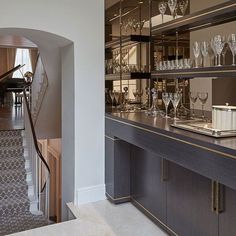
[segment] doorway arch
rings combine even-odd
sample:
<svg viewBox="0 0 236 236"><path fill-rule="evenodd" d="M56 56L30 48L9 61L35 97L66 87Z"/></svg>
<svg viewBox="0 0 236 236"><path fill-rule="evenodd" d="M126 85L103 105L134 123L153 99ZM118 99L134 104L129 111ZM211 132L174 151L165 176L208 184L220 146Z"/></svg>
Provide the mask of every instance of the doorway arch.
<svg viewBox="0 0 236 236"><path fill-rule="evenodd" d="M75 135L74 106L75 97L74 92L74 43L69 39L47 32L33 29L17 28L0 28L0 35L17 35L26 38L32 42L38 47L48 78L51 89L44 101L44 108L39 118L39 122L36 127L40 137L44 133L49 138L62 138L62 216L62 220L66 220L66 203L74 201L75 185L74 183L75 179L75 171L73 167L75 166L75 146L74 139ZM46 115L49 111L57 117L57 121L49 120ZM57 131L58 123L61 128Z"/></svg>

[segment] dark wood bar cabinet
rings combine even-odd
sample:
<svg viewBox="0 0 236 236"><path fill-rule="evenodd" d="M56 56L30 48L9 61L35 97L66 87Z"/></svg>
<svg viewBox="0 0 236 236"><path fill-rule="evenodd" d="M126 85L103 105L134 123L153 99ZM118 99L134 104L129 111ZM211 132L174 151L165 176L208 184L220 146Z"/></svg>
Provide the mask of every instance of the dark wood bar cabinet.
<svg viewBox="0 0 236 236"><path fill-rule="evenodd" d="M236 236L236 137L216 138L174 128L170 125L173 120L159 117L148 116L143 112L107 112L105 116L105 172L106 196L113 204L120 204L126 202L130 202L157 224L170 235L187 236ZM232 82L236 77L236 66L226 65L218 67L214 66L184 69L158 70L154 68L154 42L169 38L171 42L173 36L183 34L187 35L191 32L234 21L236 20L236 1L232 0L195 12L165 23L153 26L150 22L152 17L152 3L157 1L148 0L150 4L149 13L149 35L144 37L140 35L121 36L106 44L106 49L113 49L119 47L122 55L122 47L136 43L140 45L144 43L149 46L149 53L144 55L148 57L148 71L132 73L123 73L121 69L119 74L109 74L105 76L106 82L110 82L119 80L121 85L123 80L148 81L149 86L153 85L153 81L160 79L168 81L182 79L186 80L198 78L218 78L222 81L227 78ZM120 11L120 32L122 32L122 11ZM214 82L213 87L221 88L220 83ZM167 45L162 41L160 45ZM120 92L124 89L120 85ZM218 99L213 96L213 101Z"/></svg>

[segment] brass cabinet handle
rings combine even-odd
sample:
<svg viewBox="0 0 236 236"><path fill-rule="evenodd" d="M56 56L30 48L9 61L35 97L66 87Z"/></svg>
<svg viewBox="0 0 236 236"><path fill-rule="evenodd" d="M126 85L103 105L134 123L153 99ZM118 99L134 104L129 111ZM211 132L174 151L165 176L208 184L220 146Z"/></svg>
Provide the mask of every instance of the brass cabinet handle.
<svg viewBox="0 0 236 236"><path fill-rule="evenodd" d="M211 197L212 201L211 202L211 207L212 211L216 213L217 215L223 212L224 210L224 186L218 182L213 180L212 179L212 184Z"/></svg>
<svg viewBox="0 0 236 236"><path fill-rule="evenodd" d="M216 209L216 213L219 214L223 212L224 212L224 186L222 184L218 183L217 184L217 202Z"/></svg>
<svg viewBox="0 0 236 236"><path fill-rule="evenodd" d="M216 212L216 193L215 195L216 191L216 181L213 181L212 179L211 186L211 208L212 212Z"/></svg>
<svg viewBox="0 0 236 236"><path fill-rule="evenodd" d="M168 171L168 161L166 159L162 158L161 161L161 181L163 182L168 181L168 174L169 176Z"/></svg>

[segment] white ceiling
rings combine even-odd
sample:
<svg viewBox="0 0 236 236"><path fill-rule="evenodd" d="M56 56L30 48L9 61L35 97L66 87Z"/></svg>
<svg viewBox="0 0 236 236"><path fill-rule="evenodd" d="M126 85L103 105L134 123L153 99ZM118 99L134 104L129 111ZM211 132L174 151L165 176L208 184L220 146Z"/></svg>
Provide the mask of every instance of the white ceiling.
<svg viewBox="0 0 236 236"><path fill-rule="evenodd" d="M120 1L121 0L105 0L105 9L108 9L109 8Z"/></svg>

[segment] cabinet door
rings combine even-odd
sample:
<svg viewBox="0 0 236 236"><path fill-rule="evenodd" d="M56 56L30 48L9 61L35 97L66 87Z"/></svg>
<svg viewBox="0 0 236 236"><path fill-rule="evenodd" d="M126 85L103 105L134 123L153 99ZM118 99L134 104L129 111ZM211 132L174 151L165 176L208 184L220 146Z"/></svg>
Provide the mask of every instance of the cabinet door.
<svg viewBox="0 0 236 236"><path fill-rule="evenodd" d="M153 214L157 218L164 223L166 222L166 183L161 180L161 161L162 161L160 157L142 149L133 146L131 156L131 191L133 200L137 202L144 208Z"/></svg>
<svg viewBox="0 0 236 236"><path fill-rule="evenodd" d="M167 225L180 236L218 236L218 217L211 209L211 180L197 174L182 167L170 162L169 165L169 180L167 183Z"/></svg>
<svg viewBox="0 0 236 236"><path fill-rule="evenodd" d="M226 187L224 189L224 212L222 212L219 216L219 236L232 236L236 235L236 191L230 188Z"/></svg>

